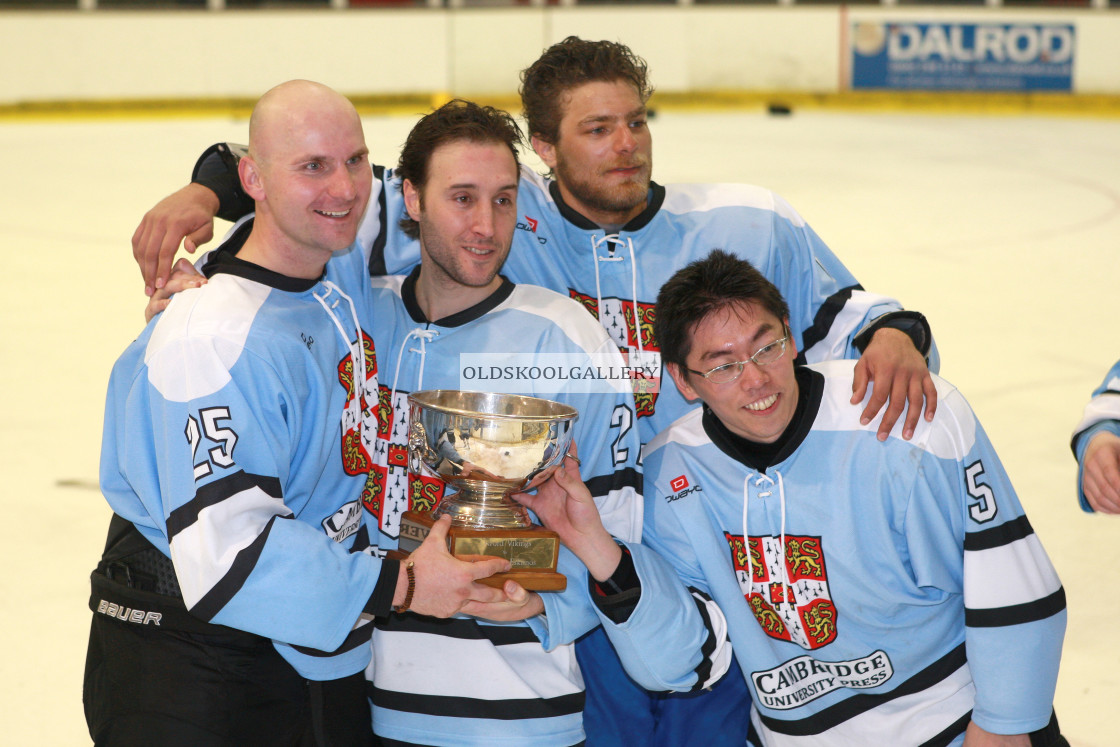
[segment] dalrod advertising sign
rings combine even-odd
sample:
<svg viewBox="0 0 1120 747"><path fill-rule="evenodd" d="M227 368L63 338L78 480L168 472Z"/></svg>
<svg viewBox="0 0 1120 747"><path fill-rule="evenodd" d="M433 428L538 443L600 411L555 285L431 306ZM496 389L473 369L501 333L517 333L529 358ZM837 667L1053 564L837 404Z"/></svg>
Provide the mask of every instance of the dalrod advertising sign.
<svg viewBox="0 0 1120 747"><path fill-rule="evenodd" d="M852 89L1031 91L1070 91L1076 48L1075 27L1069 24L943 23L855 22L851 27Z"/></svg>

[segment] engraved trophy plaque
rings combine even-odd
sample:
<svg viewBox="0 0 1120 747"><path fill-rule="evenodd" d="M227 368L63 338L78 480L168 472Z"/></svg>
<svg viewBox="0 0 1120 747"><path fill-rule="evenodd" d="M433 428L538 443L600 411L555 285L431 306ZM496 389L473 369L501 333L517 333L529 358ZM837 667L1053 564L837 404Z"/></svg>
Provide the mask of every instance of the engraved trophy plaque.
<svg viewBox="0 0 1120 747"><path fill-rule="evenodd" d="M480 582L499 588L509 577L534 592L564 590L567 579L555 570L560 543L557 534L531 522L527 509L511 499L509 494L532 489L547 480L568 451L578 413L574 408L549 400L525 396L448 390L431 390L410 394L410 469L435 474L451 488L432 512L409 511L402 515L399 548L409 553L422 543L434 521L446 513L452 517L448 548L453 555L489 555L509 559L512 570L484 579Z"/></svg>

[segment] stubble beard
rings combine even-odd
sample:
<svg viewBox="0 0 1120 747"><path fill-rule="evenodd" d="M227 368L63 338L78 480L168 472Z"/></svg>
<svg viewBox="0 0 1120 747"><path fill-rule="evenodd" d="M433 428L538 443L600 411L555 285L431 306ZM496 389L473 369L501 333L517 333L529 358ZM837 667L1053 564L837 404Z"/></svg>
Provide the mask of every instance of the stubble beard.
<svg viewBox="0 0 1120 747"><path fill-rule="evenodd" d="M583 178L574 174L563 160L558 160L555 169L556 178L575 199L595 211L625 216L646 204L651 178L651 166L647 161L643 170L632 179L614 186L602 186L591 179Z"/></svg>
<svg viewBox="0 0 1120 747"><path fill-rule="evenodd" d="M439 239L432 243L431 237L438 234L430 229L425 231L426 219L422 216L420 222L420 231L421 241L426 250L427 256L426 260L437 267L442 275L454 283L466 287L478 288L488 285L497 276L505 262L504 256L481 280L477 281L471 278L465 268L465 260L455 256L454 242L449 243ZM500 250L494 245L495 253L501 255ZM434 251L431 243L435 244Z"/></svg>

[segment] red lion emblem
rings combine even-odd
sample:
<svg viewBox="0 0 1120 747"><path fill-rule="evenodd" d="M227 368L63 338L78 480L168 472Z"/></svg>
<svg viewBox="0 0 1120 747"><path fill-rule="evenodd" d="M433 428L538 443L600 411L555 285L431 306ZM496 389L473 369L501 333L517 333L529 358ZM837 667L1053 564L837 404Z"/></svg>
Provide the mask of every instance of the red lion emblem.
<svg viewBox="0 0 1120 747"><path fill-rule="evenodd" d="M791 642L809 650L821 648L835 640L837 634L838 610L830 595L822 537L786 535L784 548L778 536L741 537L724 532L739 585L760 626L772 638Z"/></svg>

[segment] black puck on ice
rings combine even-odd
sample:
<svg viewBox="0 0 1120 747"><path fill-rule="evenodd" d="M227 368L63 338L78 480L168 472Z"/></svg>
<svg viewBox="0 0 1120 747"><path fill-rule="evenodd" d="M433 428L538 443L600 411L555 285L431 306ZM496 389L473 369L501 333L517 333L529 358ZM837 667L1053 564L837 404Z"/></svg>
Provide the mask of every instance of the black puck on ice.
<svg viewBox="0 0 1120 747"><path fill-rule="evenodd" d="M792 111L791 107L789 105L777 103L770 103L767 108L769 115L783 116L790 115Z"/></svg>

